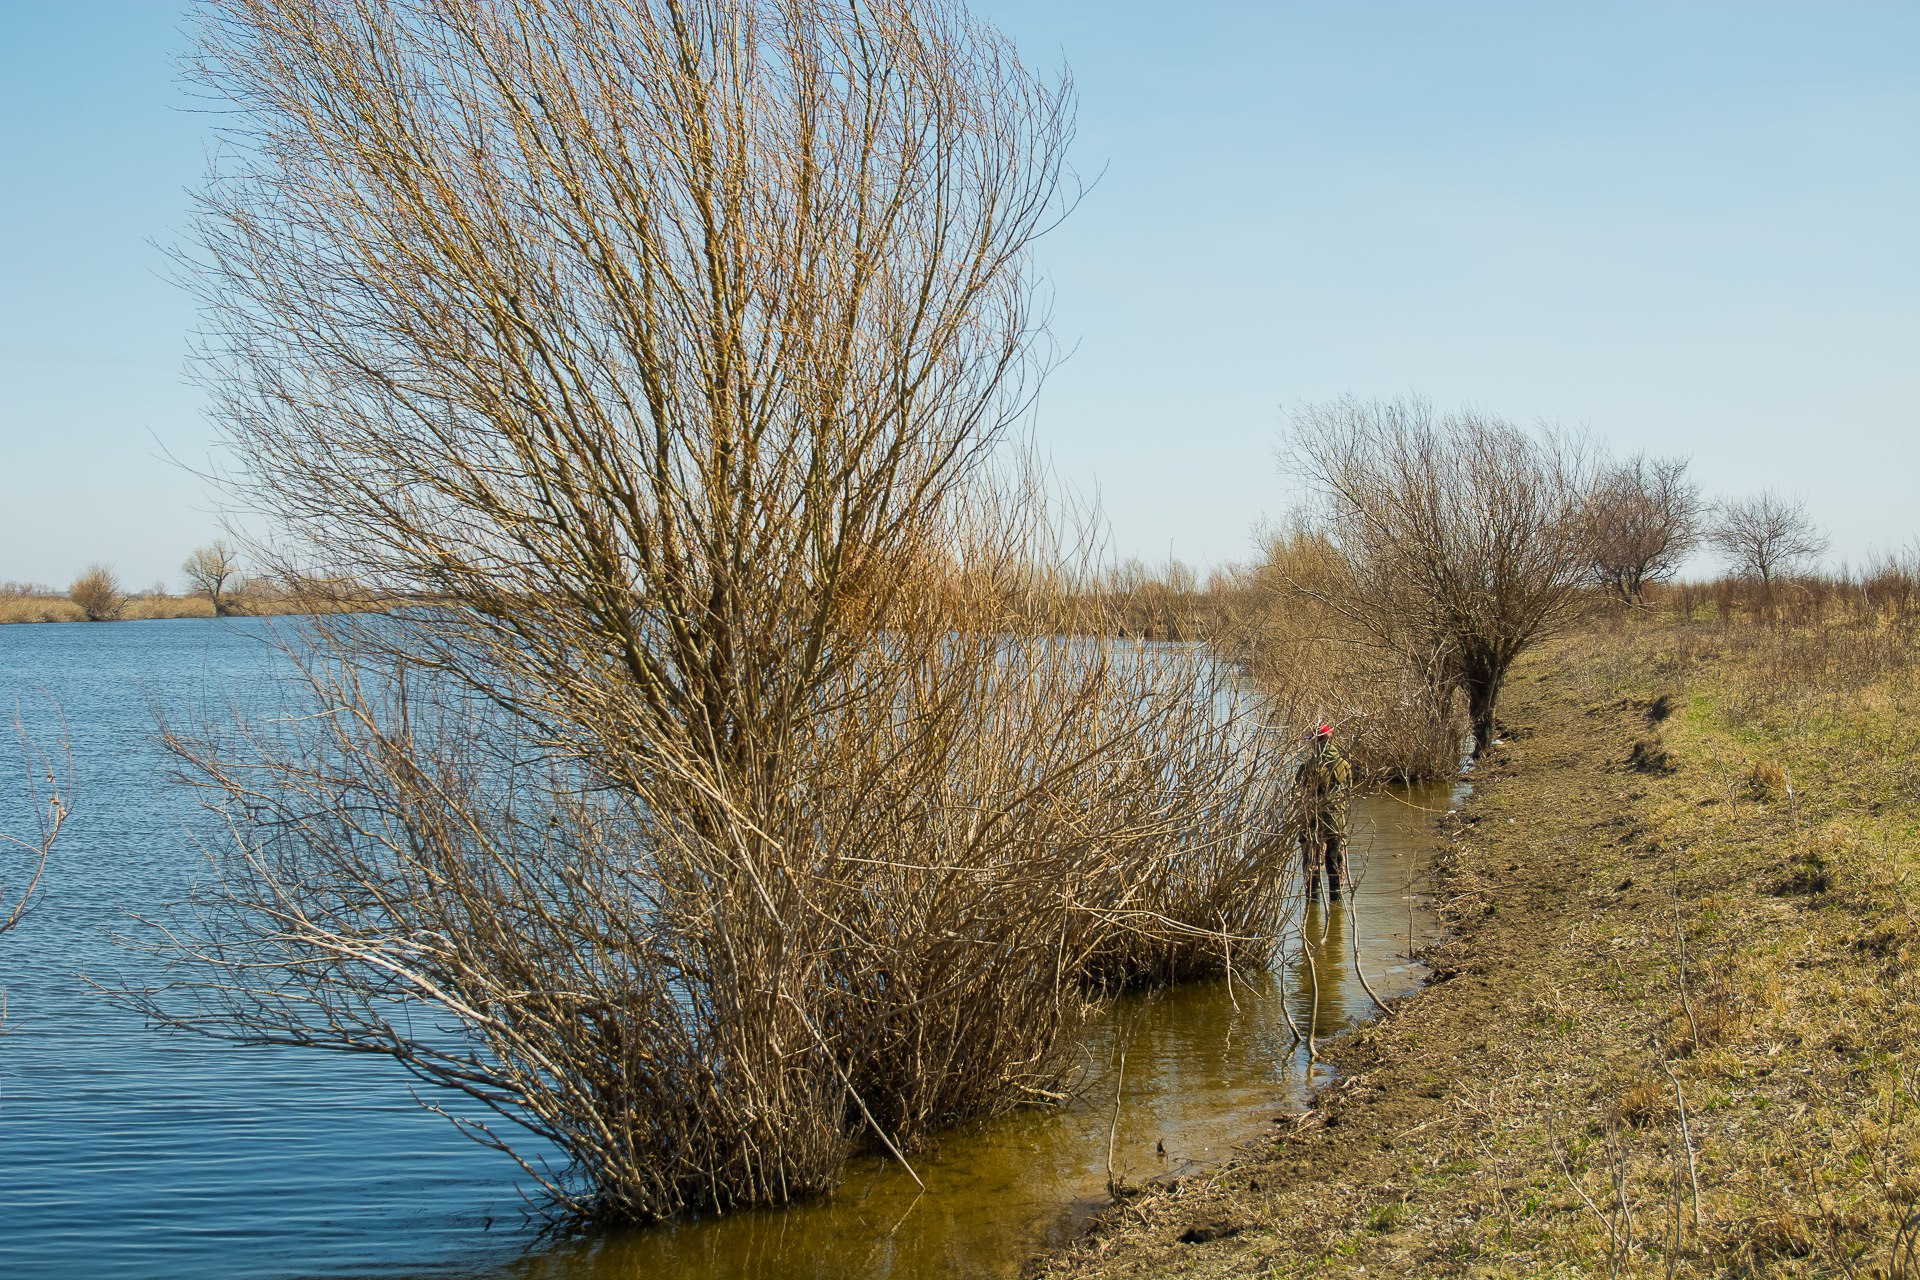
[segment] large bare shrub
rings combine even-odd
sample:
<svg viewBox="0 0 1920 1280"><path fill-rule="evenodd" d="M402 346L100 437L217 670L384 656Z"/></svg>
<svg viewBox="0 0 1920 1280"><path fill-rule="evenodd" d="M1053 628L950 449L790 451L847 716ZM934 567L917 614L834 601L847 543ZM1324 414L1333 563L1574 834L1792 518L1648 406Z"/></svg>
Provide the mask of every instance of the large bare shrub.
<svg viewBox="0 0 1920 1280"><path fill-rule="evenodd" d="M1318 501L1314 516L1333 551L1320 584L1300 583L1301 592L1327 606L1392 667L1421 674L1440 689L1457 689L1465 702L1477 756L1492 739L1498 697L1511 664L1522 651L1576 614L1587 567L1581 520L1592 469L1579 442L1528 432L1479 410L1437 414L1425 400L1371 401L1345 399L1293 415L1291 461Z"/></svg>
<svg viewBox="0 0 1920 1280"><path fill-rule="evenodd" d="M294 647L312 714L170 740L237 833L217 878L164 944L184 964L179 988L136 995L152 1016L225 1036L384 1054L511 1122L479 1135L516 1153L515 1124L554 1144L563 1167L522 1163L569 1210L624 1221L791 1198L827 1188L856 1144L903 1152L933 1126L1052 1095L1085 984L1259 951L1284 889L1269 847L1286 825L1263 750L1247 751L1202 654L1165 661L1073 636L1111 633L1109 619L1074 616L1044 512L992 462L1038 371L1025 248L1056 212L1070 97L1026 72L1002 37L944 0L713 0L657 5L635 0L219 0L202 71L235 110L239 164L209 191L203 229L213 383L247 498L280 524L302 572L417 608L320 619Z"/></svg>
<svg viewBox="0 0 1920 1280"><path fill-rule="evenodd" d="M118 619L126 606L126 598L116 574L107 566L97 564L91 566L72 582L67 593L69 600L81 609L88 621L103 621Z"/></svg>
<svg viewBox="0 0 1920 1280"><path fill-rule="evenodd" d="M1268 537L1238 622L1232 629L1245 663L1258 685L1285 705L1305 712L1309 722L1329 721L1334 725L1340 749L1362 777L1403 780L1452 776L1458 769L1463 728L1458 693L1443 677L1430 651L1420 648L1383 646L1329 601L1337 600L1346 576L1341 554L1326 534L1298 528Z"/></svg>
<svg viewBox="0 0 1920 1280"><path fill-rule="evenodd" d="M554 751L541 726L495 711L435 674L367 673L367 656L308 662L312 716L270 718L237 741L175 735L171 742L241 835L207 894L171 923L172 955L207 974L141 998L153 1017L234 1038L388 1054L428 1081L462 1091L556 1146L567 1167L525 1166L559 1202L589 1216L648 1219L687 1209L786 1199L829 1187L848 1151L869 1143L903 1153L938 1126L1056 1097L1089 987L1184 979L1267 962L1286 907L1291 843L1280 741L1264 732L1221 668L1195 647L1125 646L1042 633L1058 616L1052 600L1029 618L1009 611L1003 577L978 572L915 597L920 608L808 700L765 796L661 736ZM440 1032L418 1031L426 1009L442 1015ZM475 1130L511 1153L510 1134ZM358 632L366 618L327 621Z"/></svg>
<svg viewBox="0 0 1920 1280"><path fill-rule="evenodd" d="M1585 538L1595 577L1617 598L1634 606L1644 604L1647 585L1672 579L1682 561L1700 544L1704 506L1698 486L1687 477L1688 460L1681 458L1650 458L1640 454L1602 468L1584 508Z"/></svg>

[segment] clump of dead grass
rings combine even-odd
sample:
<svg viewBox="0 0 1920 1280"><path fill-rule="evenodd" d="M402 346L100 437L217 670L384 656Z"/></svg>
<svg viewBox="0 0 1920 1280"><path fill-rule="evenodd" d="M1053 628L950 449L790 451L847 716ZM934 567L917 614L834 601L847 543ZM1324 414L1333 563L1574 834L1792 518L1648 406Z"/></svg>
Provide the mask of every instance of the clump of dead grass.
<svg viewBox="0 0 1920 1280"><path fill-rule="evenodd" d="M1674 1096L1664 1077L1645 1075L1626 1085L1614 1096L1608 1107L1607 1118L1610 1125L1642 1129L1665 1123L1675 1114Z"/></svg>
<svg viewBox="0 0 1920 1280"><path fill-rule="evenodd" d="M1785 769L1777 761L1763 760L1754 762L1747 770L1744 778L1747 794L1754 800L1765 803L1775 802L1791 798L1791 787Z"/></svg>

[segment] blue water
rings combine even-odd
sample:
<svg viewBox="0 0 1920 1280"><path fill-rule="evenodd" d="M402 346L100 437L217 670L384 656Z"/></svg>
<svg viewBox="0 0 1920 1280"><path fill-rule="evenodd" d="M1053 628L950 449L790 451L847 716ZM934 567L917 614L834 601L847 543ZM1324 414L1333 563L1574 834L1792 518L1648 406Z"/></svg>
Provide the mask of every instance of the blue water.
<svg viewBox="0 0 1920 1280"><path fill-rule="evenodd" d="M220 831L189 789L175 784L157 739L156 714L185 723L272 708L280 672L264 621L184 621L0 626L0 707L18 705L30 739L57 748L63 728L71 747L72 816L47 869L40 904L0 945L0 981L8 1001L0 1054L0 1276L302 1275L501 1259L494 1231L528 1235L510 1167L416 1105L405 1076L388 1062L227 1044L146 1029L91 984L140 985L163 978L156 961L114 943L113 935L139 933L135 919L182 897ZM10 738L0 739L0 832L29 835L20 752ZM23 860L9 853L3 882L17 885Z"/></svg>
<svg viewBox="0 0 1920 1280"><path fill-rule="evenodd" d="M407 1075L387 1060L228 1044L149 1028L100 990L164 982L158 961L114 942L184 895L224 835L190 789L174 782L156 728L160 716L187 728L267 715L295 701L265 621L186 621L0 626L0 712L18 703L29 738L46 749L70 743L73 817L51 858L39 907L0 946L8 1018L0 1032L0 1276L469 1276L595 1280L915 1280L936 1276L1013 1276L1031 1253L1065 1239L1104 1190L1114 1081L1095 1073L1087 1095L1065 1109L1027 1113L951 1136L917 1159L926 1194L888 1161L860 1160L833 1200L670 1228L565 1239L546 1234L517 1189L518 1169L417 1105ZM1124 1031L1130 1043L1117 1131L1118 1171L1136 1180L1222 1159L1281 1108L1298 1104L1316 1069L1283 1031L1282 1003L1329 1035L1369 1015L1367 998L1346 964L1354 952L1387 997L1417 986L1421 971L1407 956L1410 932L1423 942L1435 927L1414 886L1431 851L1430 810L1450 803L1445 787L1356 803L1353 847L1360 891L1319 933L1317 987L1298 956L1251 982L1196 984L1110 1015L1088 1050ZM0 833L31 834L21 753L0 735ZM0 866L0 885L18 885L18 857Z"/></svg>

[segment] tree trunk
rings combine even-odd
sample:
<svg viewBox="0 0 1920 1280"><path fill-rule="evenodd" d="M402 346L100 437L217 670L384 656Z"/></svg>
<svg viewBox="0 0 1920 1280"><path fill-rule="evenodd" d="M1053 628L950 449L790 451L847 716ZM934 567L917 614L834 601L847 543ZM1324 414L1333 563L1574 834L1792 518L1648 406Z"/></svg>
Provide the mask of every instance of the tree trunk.
<svg viewBox="0 0 1920 1280"><path fill-rule="evenodd" d="M1468 701L1468 710L1473 736L1472 756L1479 759L1494 738L1495 710L1502 682L1502 675L1469 678L1465 683Z"/></svg>

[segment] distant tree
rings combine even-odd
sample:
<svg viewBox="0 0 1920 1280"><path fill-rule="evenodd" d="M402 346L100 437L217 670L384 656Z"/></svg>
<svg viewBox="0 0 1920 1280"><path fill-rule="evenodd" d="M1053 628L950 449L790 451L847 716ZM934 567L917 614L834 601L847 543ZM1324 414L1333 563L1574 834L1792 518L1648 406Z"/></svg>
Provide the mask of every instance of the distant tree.
<svg viewBox="0 0 1920 1280"><path fill-rule="evenodd" d="M1687 458L1651 458L1637 454L1623 462L1603 468L1585 507L1583 524L1588 553L1595 577L1622 601L1636 605L1643 603L1646 585L1672 578L1682 561L1701 542L1704 505L1697 485L1689 480Z"/></svg>
<svg viewBox="0 0 1920 1280"><path fill-rule="evenodd" d="M1803 499L1788 500L1770 490L1751 497L1721 504L1707 538L1721 552L1735 572L1760 578L1766 599L1771 600L1776 577L1825 552L1829 542L1808 513Z"/></svg>
<svg viewBox="0 0 1920 1280"><path fill-rule="evenodd" d="M228 616L233 610L233 603L227 585L238 578L238 558L232 547L223 539L216 540L195 550L181 566L191 593L206 596L213 605L216 616Z"/></svg>
<svg viewBox="0 0 1920 1280"><path fill-rule="evenodd" d="M1318 492L1320 530L1337 552L1318 587L1301 587L1348 619L1368 643L1434 672L1433 679L1465 696L1476 756L1493 738L1496 703L1511 664L1525 649L1575 615L1588 566L1582 516L1593 470L1578 442L1532 435L1504 420L1472 411L1437 415L1422 398L1375 403L1346 399L1295 416L1291 457L1297 472Z"/></svg>
<svg viewBox="0 0 1920 1280"><path fill-rule="evenodd" d="M108 566L94 564L73 581L67 593L70 600L82 609L88 621L116 620L122 613L126 599L116 575Z"/></svg>

